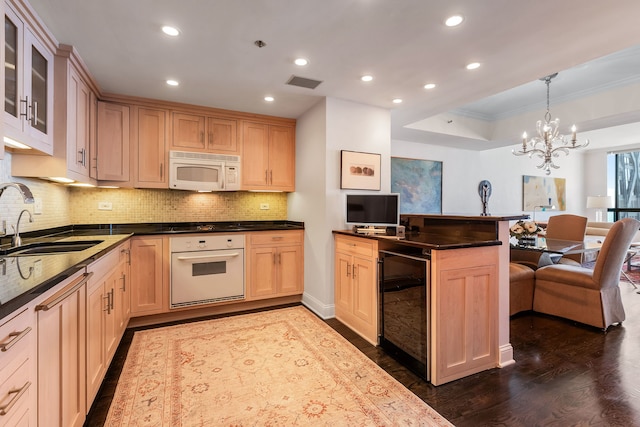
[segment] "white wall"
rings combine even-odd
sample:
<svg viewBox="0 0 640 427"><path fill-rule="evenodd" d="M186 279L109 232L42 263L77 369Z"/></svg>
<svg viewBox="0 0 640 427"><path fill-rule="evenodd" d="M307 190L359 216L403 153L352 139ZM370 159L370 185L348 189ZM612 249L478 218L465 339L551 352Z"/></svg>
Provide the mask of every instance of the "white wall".
<svg viewBox="0 0 640 427"><path fill-rule="evenodd" d="M514 156L510 150L516 146L483 151L473 151L449 148L443 146L393 140L391 147L391 156L443 161L443 172L442 207L443 213L456 213L478 215L482 210L478 187L479 182L485 179L492 183L492 193L488 205L488 212L495 215L525 213L531 216L532 212L522 212L522 191L523 175L547 176L535 167L540 163L540 159ZM583 173L583 159L586 153L576 150L570 152L568 156L561 155L555 162L560 168L551 172L550 177L565 178L567 190L566 211L536 212L536 220L545 219L554 214L565 213L586 214L586 190ZM602 171L598 162L590 167L589 174L604 177L606 173L606 161Z"/></svg>
<svg viewBox="0 0 640 427"><path fill-rule="evenodd" d="M305 221L305 290L302 302L323 318L334 317L334 287L333 282L334 258L332 230L345 228L345 193L358 191L340 189L340 150L368 152L381 154L381 192L390 192L390 115L389 110L327 97L313 107L297 120L296 143L296 192L289 197L288 219Z"/></svg>

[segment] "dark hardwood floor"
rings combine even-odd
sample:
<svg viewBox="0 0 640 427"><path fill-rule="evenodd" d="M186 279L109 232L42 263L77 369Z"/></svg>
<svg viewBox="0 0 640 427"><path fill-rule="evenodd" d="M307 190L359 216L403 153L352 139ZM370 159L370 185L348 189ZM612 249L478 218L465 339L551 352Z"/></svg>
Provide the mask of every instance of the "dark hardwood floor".
<svg viewBox="0 0 640 427"><path fill-rule="evenodd" d="M526 313L515 316L510 322L510 333L516 364L500 369L494 369L436 387L420 379L378 348L369 344L334 318L326 322L375 362L440 413L456 426L640 426L640 301L640 297L629 283L620 282L627 318L623 325L610 327L606 333L593 328L545 315ZM126 333L84 426L103 426L118 377L134 332L129 329Z"/></svg>

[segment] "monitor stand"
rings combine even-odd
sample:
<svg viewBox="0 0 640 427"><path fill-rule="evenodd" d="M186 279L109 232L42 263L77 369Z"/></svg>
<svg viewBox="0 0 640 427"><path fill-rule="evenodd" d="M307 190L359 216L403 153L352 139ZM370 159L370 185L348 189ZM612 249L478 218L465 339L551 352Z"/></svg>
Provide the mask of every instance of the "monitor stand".
<svg viewBox="0 0 640 427"><path fill-rule="evenodd" d="M387 230L387 227L365 226L354 226L353 229L354 232L360 234L386 234Z"/></svg>

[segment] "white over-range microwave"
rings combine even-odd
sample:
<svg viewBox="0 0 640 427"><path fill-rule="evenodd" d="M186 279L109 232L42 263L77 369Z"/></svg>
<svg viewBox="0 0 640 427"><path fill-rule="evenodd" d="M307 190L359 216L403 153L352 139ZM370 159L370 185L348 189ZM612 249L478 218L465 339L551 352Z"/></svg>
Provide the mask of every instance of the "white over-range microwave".
<svg viewBox="0 0 640 427"><path fill-rule="evenodd" d="M240 156L231 155L176 151L171 150L170 154L169 169L169 189L208 191L235 191L240 190Z"/></svg>

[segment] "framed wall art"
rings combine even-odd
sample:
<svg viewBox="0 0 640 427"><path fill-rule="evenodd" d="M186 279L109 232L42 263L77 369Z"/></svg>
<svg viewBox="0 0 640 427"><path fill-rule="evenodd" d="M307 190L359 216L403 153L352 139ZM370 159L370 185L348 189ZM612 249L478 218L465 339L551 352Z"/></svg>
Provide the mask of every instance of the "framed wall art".
<svg viewBox="0 0 640 427"><path fill-rule="evenodd" d="M543 177L523 175L523 211L533 211L535 207L545 206L550 205L555 206L554 210L566 211L566 178L560 178Z"/></svg>
<svg viewBox="0 0 640 427"><path fill-rule="evenodd" d="M442 162L426 160L391 157L391 193L400 193L400 214L415 214L442 213Z"/></svg>
<svg viewBox="0 0 640 427"><path fill-rule="evenodd" d="M381 185L380 169L381 165L381 154L357 152L341 150L341 172L340 189L347 189L372 190L381 190Z"/></svg>

